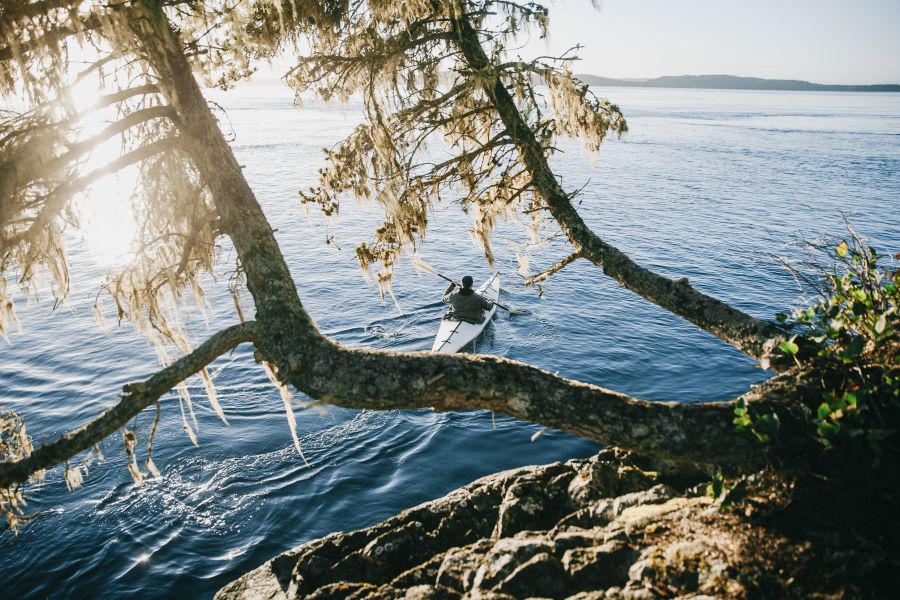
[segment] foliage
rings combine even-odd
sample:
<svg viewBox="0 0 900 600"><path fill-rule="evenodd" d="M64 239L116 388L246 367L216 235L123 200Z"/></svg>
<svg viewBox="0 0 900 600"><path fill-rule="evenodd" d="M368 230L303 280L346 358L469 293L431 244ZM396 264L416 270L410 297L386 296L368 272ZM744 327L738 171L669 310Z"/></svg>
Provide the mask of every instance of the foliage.
<svg viewBox="0 0 900 600"><path fill-rule="evenodd" d="M596 96L567 69L575 55L527 61L509 59L511 41L532 30L546 34L547 9L535 3L448 0L440 1L378 2L355 0L335 29L313 28L306 31L309 47L285 79L299 93L313 93L325 99L345 100L356 94L362 95L367 120L337 147L325 150L328 165L320 171L319 185L300 194L302 204L318 206L327 217L338 213L344 194L378 202L385 209L385 220L371 240L356 247L356 255L365 273L379 262L382 268L376 276L383 292L389 291L393 266L406 249L414 250L425 234L434 205L444 201L456 201L472 218L472 238L482 246L488 262L493 262L491 235L498 218L514 218L528 224L530 233L523 247L539 242L539 231L547 218L546 207L533 181L534 175L485 90L485 82L498 80L511 91L545 158L555 152L558 138L565 136L581 139L590 152L596 152L609 131L620 135L628 129L618 107ZM457 19L463 15L472 23L491 63L482 70L472 69L463 57Z"/></svg>
<svg viewBox="0 0 900 600"><path fill-rule="evenodd" d="M771 440L778 433L779 427L779 420L777 415L773 413L756 414L751 411L747 403L744 399L739 399L735 406L734 413L735 417L733 422L737 431L742 434L746 434L750 435L762 444L768 444Z"/></svg>
<svg viewBox="0 0 900 600"><path fill-rule="evenodd" d="M221 230L215 200L185 144L185 125L164 86L173 84L149 58L148 44L167 44L146 22L161 15L178 34L190 68L185 77L197 73L209 85L227 86L251 72L251 61L266 40L255 34L251 51L245 26L250 14L269 2L242 0L99 2L83 0L14 0L0 4L0 335L6 337L10 328L20 328L14 306L20 300L49 295L60 304L69 294L69 246L86 236L84 207L107 195L134 217L136 229L126 262L107 269L93 310L99 322L105 321L104 298L112 300L117 321L129 321L153 343L163 366L173 363L173 354L188 354L192 349L179 318L179 306L187 292L202 310L206 300L199 279L216 268ZM1 460L15 462L31 454L20 418L4 412ZM186 384L176 384L185 430L194 441L196 424ZM3 489L2 508L13 528L23 502L19 488ZM77 464L66 463L65 478L70 489L79 487L94 452ZM284 2L298 19L320 14L320 3ZM203 369L198 372L214 411L225 421L209 374ZM134 437L126 434L126 448L134 481L143 479L134 456ZM150 457L158 413L148 439L146 467L152 476L159 474ZM287 27L285 18L275 20L276 26Z"/></svg>
<svg viewBox="0 0 900 600"><path fill-rule="evenodd" d="M18 460L28 456L32 450L31 437L27 434L25 425L20 416L12 411L0 408L0 461ZM26 504L21 486L17 485L7 488L0 487L0 512L5 517L8 527L15 532L24 517L24 508ZM42 472L35 475L38 479L44 476Z"/></svg>
<svg viewBox="0 0 900 600"><path fill-rule="evenodd" d="M800 359L813 362L820 373L819 393L815 405L811 406L818 439L827 447L854 438L866 439L876 451L896 432L898 412L900 408L900 358L898 351L900 328L900 286L898 280L899 271L879 266L880 257L874 247L866 245L851 228L849 240L827 246L819 243L810 245L819 250L828 249L837 261L830 271L812 275L794 270L807 287L817 293L818 301L804 309L797 310L791 318L778 314L779 321L796 334L777 345L778 352L792 357L799 364ZM736 406L734 423L739 430L754 434L761 443L770 440L766 430L772 415L751 415L746 405Z"/></svg>
<svg viewBox="0 0 900 600"><path fill-rule="evenodd" d="M900 356L897 352L900 329L900 290L897 279L898 272L878 267L879 256L874 248L864 244L854 235L849 243L843 240L833 250L844 271L825 275L821 301L795 315L794 326L807 338L820 345L817 357L823 364L829 384L816 411L817 432L822 443L829 446L841 437L863 436L877 445L895 433L897 424L892 418L900 407Z"/></svg>

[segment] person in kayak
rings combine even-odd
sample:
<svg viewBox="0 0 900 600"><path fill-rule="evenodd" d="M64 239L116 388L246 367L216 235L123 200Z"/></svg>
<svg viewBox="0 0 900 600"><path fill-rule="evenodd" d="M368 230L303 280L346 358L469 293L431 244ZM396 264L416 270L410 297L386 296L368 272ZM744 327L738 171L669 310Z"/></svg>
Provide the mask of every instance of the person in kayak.
<svg viewBox="0 0 900 600"><path fill-rule="evenodd" d="M451 283L443 296L442 301L452 306L445 318L476 324L484 322L484 311L492 309L493 303L476 293L472 288L473 278L467 275L462 278L462 288L457 292L452 292L457 286L455 282Z"/></svg>

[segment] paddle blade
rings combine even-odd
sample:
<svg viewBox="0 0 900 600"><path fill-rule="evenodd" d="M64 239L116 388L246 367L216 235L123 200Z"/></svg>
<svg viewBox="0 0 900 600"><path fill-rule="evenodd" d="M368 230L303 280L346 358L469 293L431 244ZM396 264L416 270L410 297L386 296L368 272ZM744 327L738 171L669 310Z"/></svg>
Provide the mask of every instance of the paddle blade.
<svg viewBox="0 0 900 600"><path fill-rule="evenodd" d="M412 263L415 268L420 271L423 271L432 275L438 275L437 270L427 263L419 258L417 255L412 258Z"/></svg>
<svg viewBox="0 0 900 600"><path fill-rule="evenodd" d="M506 311L509 316L516 316L527 315L531 312L523 309L510 308L504 305L499 303L495 303L495 305L502 309Z"/></svg>
<svg viewBox="0 0 900 600"><path fill-rule="evenodd" d="M433 267L416 256L412 257L412 263L418 270L423 271L459 285L459 283L447 277L439 272Z"/></svg>

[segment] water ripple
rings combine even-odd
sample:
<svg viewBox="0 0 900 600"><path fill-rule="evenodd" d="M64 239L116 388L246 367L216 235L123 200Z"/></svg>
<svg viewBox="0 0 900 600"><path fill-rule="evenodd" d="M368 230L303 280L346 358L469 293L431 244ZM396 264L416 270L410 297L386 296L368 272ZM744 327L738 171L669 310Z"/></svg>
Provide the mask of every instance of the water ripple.
<svg viewBox="0 0 900 600"><path fill-rule="evenodd" d="M31 487L33 517L17 537L0 532L0 573L17 575L2 582L5 597L201 597L281 551L328 532L362 527L497 470L591 454L597 445L553 430L530 442L540 426L485 412L298 410L297 420L307 467L294 450L280 397L271 387L247 344L210 366L230 427L225 427L210 408L199 380L188 381L199 425L199 450L185 436L174 396L166 396L153 454L163 478L135 488L127 473L119 435L105 441L106 461L92 465L85 490L66 493L60 466L49 471L45 483ZM594 170L580 145L563 141L553 163L566 189L584 188L578 198L586 221L604 238L640 263L671 277L686 277L699 289L764 319L800 300L792 280L768 254L795 252L786 243L801 235L840 231L842 210L850 213L857 227L888 252L900 250L896 197L900 184L900 99L897 95L624 89L602 89L625 110L632 131L620 142L606 142ZM446 282L416 273L409 263L396 266L395 290L400 308L381 301L376 288L362 280L351 250L383 220L376 205L348 206L329 224L297 207L296 192L312 184L321 163L320 147L332 145L359 121L359 101L344 110L313 103L298 111L289 92L255 89L220 98L237 137L235 150L287 256L305 307L329 337L352 346L408 351L429 349L444 305L438 301ZM498 354L647 399L695 402L727 399L768 376L736 350L622 288L583 260L555 275L541 297L504 277L503 303L528 311L523 317L500 312L470 350ZM22 412L36 441L53 439L74 422L85 422L115 401L123 383L146 377L155 364L151 347L126 327L100 333L90 311L96 288L75 290L66 306L54 311L42 303L19 310L27 333L14 335L0 362L0 402ZM454 206L442 206L431 215L429 236L419 252L442 272L485 278L491 272L469 238L470 221ZM189 310L185 324L195 342L236 321L228 294L209 278L209 326ZM515 255L503 239L523 240L520 224L500 223L495 231L497 264L506 272L515 271ZM74 279L98 284L103 273L78 246L71 248ZM533 255L532 265L550 265L569 251L553 242ZM139 433L139 456L144 459L149 413L128 424ZM218 281L226 280L234 254L225 242ZM327 231L344 250L324 244Z"/></svg>

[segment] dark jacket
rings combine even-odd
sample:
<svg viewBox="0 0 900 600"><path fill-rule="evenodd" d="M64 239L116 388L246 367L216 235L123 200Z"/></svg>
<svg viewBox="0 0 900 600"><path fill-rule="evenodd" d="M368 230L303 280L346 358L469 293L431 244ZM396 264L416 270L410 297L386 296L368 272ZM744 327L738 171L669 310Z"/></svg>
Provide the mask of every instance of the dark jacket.
<svg viewBox="0 0 900 600"><path fill-rule="evenodd" d="M450 318L475 324L479 324L484 322L484 310L491 310L493 303L479 295L470 289L462 289L457 292L447 291L442 299L443 302L451 305Z"/></svg>

